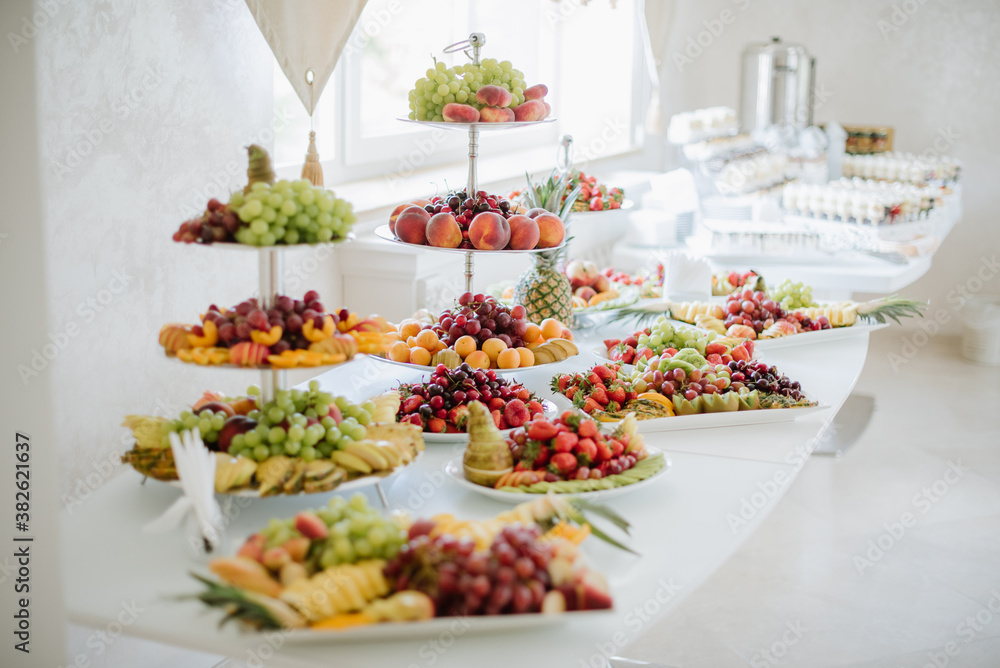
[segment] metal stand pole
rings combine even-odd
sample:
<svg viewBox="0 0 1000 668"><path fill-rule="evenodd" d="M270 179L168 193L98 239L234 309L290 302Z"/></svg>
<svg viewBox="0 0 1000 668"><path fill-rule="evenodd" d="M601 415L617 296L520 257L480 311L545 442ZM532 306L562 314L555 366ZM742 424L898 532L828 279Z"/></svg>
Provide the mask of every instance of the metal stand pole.
<svg viewBox="0 0 1000 668"><path fill-rule="evenodd" d="M262 309L267 310L274 306L276 296L283 292L283 270L282 255L279 249L259 249L259 304ZM263 402L273 401L276 391L286 386L286 371L279 369L261 369L261 398Z"/></svg>
<svg viewBox="0 0 1000 668"><path fill-rule="evenodd" d="M465 292L473 292L474 261L474 253L470 251L465 253Z"/></svg>
<svg viewBox="0 0 1000 668"><path fill-rule="evenodd" d="M475 198L478 191L477 164L479 129L474 125L469 125L469 152L468 150L469 162L467 188L467 196Z"/></svg>

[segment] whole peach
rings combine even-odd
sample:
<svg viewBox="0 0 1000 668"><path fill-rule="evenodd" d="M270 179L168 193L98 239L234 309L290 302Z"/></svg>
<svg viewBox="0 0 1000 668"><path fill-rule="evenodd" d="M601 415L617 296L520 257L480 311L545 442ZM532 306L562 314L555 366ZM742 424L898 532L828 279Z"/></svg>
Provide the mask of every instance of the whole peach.
<svg viewBox="0 0 1000 668"><path fill-rule="evenodd" d="M505 248L510 240L511 231L507 221L501 215L491 212L482 212L474 217L469 227L469 239L475 248L482 250L501 250Z"/></svg>
<svg viewBox="0 0 1000 668"><path fill-rule="evenodd" d="M429 245L444 248L457 248L463 240L461 229L455 217L451 213L442 212L431 216L426 225L426 238Z"/></svg>
<svg viewBox="0 0 1000 668"><path fill-rule="evenodd" d="M514 215L506 220L511 230L510 244L510 248L514 250L529 250L534 248L538 242L540 233L538 225L535 220L524 215Z"/></svg>
<svg viewBox="0 0 1000 668"><path fill-rule="evenodd" d="M480 111L480 120L483 122L513 122L515 119L514 111L508 108L490 107L483 107Z"/></svg>
<svg viewBox="0 0 1000 668"><path fill-rule="evenodd" d="M524 100L540 100L546 96L548 92L547 86L544 84L536 84L524 90Z"/></svg>
<svg viewBox="0 0 1000 668"><path fill-rule="evenodd" d="M539 121L545 118L547 114L545 103L539 100L530 100L514 108L513 109L515 121L522 122Z"/></svg>
<svg viewBox="0 0 1000 668"><path fill-rule="evenodd" d="M547 213L536 216L535 221L538 225L540 233L540 238L536 247L541 248L550 248L558 246L562 243L565 235L565 228L560 218L553 214Z"/></svg>
<svg viewBox="0 0 1000 668"><path fill-rule="evenodd" d="M414 205L403 210L396 220L394 232L397 238L408 243L423 245L427 244L426 229L430 215L424 208Z"/></svg>
<svg viewBox="0 0 1000 668"><path fill-rule="evenodd" d="M466 104L454 103L448 103L443 108L442 113L444 120L450 122L469 123L478 122L480 117L480 112L476 108Z"/></svg>
<svg viewBox="0 0 1000 668"><path fill-rule="evenodd" d="M478 103L490 107L508 107L511 103L513 98L510 92L506 89L500 86L492 85L486 85L479 88L476 93L476 99Z"/></svg>

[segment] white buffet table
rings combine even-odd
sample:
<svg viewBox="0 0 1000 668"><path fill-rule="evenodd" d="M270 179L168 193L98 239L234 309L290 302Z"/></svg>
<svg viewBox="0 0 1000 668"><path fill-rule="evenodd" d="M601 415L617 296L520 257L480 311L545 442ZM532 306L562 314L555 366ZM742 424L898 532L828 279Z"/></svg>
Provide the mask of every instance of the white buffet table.
<svg viewBox="0 0 1000 668"><path fill-rule="evenodd" d="M587 552L610 581L616 608L611 612L581 619L567 615L563 624L513 633L478 635L474 626L419 640L342 644L334 641L295 646L278 635L247 634L230 625L220 631L216 626L222 614L191 601L177 602L171 597L199 590L187 572L207 570L188 558L181 533L146 535L139 528L157 516L177 497L178 490L155 481L140 485L140 476L128 469L61 520L66 605L72 621L103 630L119 619L125 605L139 610L124 632L160 642L232 656L253 666L255 655L271 666L504 666L603 666L602 654L629 654L627 645L649 629L651 619L663 614L692 592L732 554L777 503L855 383L864 365L869 337L865 334L835 342L792 347L769 354L767 359L830 408L789 423L650 434L647 442L668 452L673 467L654 484L608 502L633 523L631 544L641 558L611 549L595 539L587 540ZM430 446L421 460L394 480L388 490L390 505L424 515L445 511L468 517L489 517L508 507L463 489L437 473L456 452L453 446ZM358 400L394 386L397 380L414 380L418 374L374 360L358 360L319 377L325 388ZM329 495L252 501L233 522L230 535L235 544L276 516L281 518L324 503ZM577 358L524 373L517 378L537 393L547 393L548 380L559 366L578 369L597 360L585 351Z"/></svg>

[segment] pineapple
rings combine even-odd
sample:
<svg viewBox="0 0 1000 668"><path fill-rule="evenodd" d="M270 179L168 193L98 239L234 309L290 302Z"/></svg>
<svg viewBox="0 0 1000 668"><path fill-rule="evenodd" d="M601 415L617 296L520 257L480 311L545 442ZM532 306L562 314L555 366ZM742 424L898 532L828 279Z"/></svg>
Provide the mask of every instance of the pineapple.
<svg viewBox="0 0 1000 668"><path fill-rule="evenodd" d="M528 319L536 323L546 318L554 318L565 324L571 323L573 318L572 303L572 289L568 278L556 268L557 252L550 253L538 253L533 256L535 266L527 270L519 279L515 289L514 300L525 307Z"/></svg>
<svg viewBox="0 0 1000 668"><path fill-rule="evenodd" d="M568 279L558 266L561 250L533 254L535 265L520 277L515 288L515 301L525 307L529 320L536 322L546 318L554 318L567 325L572 324L572 289ZM545 182L537 185L532 182L530 176L526 175L528 186L523 194L524 204L529 208L542 208L561 217L568 233L569 217L572 205L579 193L579 186L568 193L569 181L565 173L556 179L554 171Z"/></svg>

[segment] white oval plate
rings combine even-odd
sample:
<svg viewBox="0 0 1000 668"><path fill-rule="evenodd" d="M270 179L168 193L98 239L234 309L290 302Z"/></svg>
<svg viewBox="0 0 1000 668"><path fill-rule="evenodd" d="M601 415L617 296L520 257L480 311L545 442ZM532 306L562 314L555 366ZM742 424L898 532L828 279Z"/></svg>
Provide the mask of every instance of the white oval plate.
<svg viewBox="0 0 1000 668"><path fill-rule="evenodd" d="M515 374L527 372L538 369L558 365L560 361L520 368L510 369L492 369L498 377L502 377L509 378ZM381 356L369 355L370 358L389 364L398 366L417 371L432 371L434 367L418 365L405 362L397 362ZM573 356L566 359L571 359L577 356Z"/></svg>
<svg viewBox="0 0 1000 668"><path fill-rule="evenodd" d="M467 442L469 437L467 432L455 433L439 433L423 432L423 438L425 443L444 444L459 444ZM543 407L543 416L551 420L558 415L557 407L552 401L546 400L539 400ZM515 428L500 431L500 433L506 438Z"/></svg>
<svg viewBox="0 0 1000 668"><path fill-rule="evenodd" d="M299 492L295 494L279 494L267 496L261 496L258 490L250 489L244 489L232 492L216 492L216 496L242 497L259 499L284 498L309 495L346 492L369 487L387 480L397 475L409 466L419 460L423 453L419 451L410 464L401 465L381 475L373 474L347 481L332 489L313 493ZM164 481L149 477L149 479L170 485L176 488L181 489L181 482L176 480Z"/></svg>
<svg viewBox="0 0 1000 668"><path fill-rule="evenodd" d="M539 121L485 122L464 123L458 122L436 121L422 121L406 118L397 118L397 120L422 126L427 126L448 129L467 129L473 127L477 128L481 131L495 131L533 126L539 124L556 122L557 118L547 118Z"/></svg>
<svg viewBox="0 0 1000 668"><path fill-rule="evenodd" d="M445 464L444 472L449 475L460 485L470 490L491 498L507 503L517 504L542 496L542 494L510 492L502 491L476 484L465 478L461 460L454 459ZM559 494L564 497L581 497L591 500L605 500L626 494L651 484L669 470L671 466L671 460L664 454L664 466L656 473L644 480L628 485L605 490L590 491L577 494ZM647 450L651 456L661 453L659 449L647 445Z"/></svg>
<svg viewBox="0 0 1000 668"><path fill-rule="evenodd" d="M504 254L531 254L558 251L565 247L566 243L566 239L557 246L549 248L539 248L524 250L488 250L438 247L429 245L421 245L408 243L396 238L390 229L388 224L379 226L375 230L375 234L380 238L389 242L414 248L445 252L468 254L487 254L491 255Z"/></svg>
<svg viewBox="0 0 1000 668"><path fill-rule="evenodd" d="M312 243L280 244L268 246L257 246L235 242L215 242L208 244L194 242L185 245L194 246L207 247L230 250L261 250L265 251L274 250L309 249L313 249L323 247L332 247L352 241L356 238L356 234L350 231L346 237L333 241Z"/></svg>
<svg viewBox="0 0 1000 668"><path fill-rule="evenodd" d="M357 642L430 639L440 637L444 634L460 635L496 633L563 624L577 620L615 613L614 609L589 611L575 611L556 614L520 614L488 615L469 617L441 617L419 622L381 623L341 630L318 630L300 629L283 632L284 639L291 644L303 645L312 644L339 644Z"/></svg>

